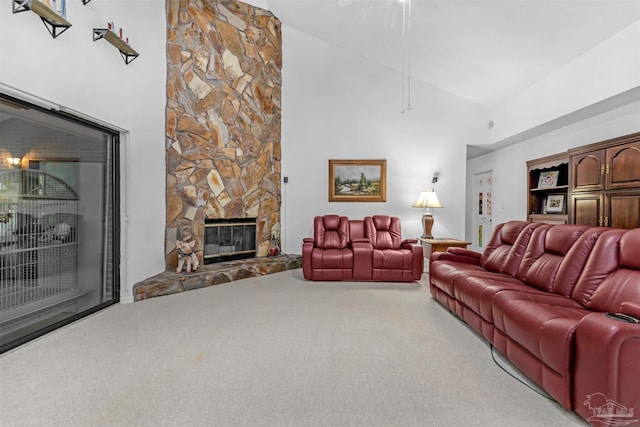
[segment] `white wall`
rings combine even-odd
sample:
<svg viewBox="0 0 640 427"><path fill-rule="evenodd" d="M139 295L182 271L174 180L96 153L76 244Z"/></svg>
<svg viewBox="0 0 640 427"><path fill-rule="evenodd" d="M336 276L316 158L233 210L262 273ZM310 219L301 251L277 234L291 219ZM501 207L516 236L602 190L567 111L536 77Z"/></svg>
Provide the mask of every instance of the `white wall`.
<svg viewBox="0 0 640 427"><path fill-rule="evenodd" d="M498 142L558 118L575 112L622 93L632 88L640 87L640 49L638 43L640 39L640 20L586 52L537 83L492 110L493 128L491 132L491 143Z"/></svg>
<svg viewBox="0 0 640 427"><path fill-rule="evenodd" d="M493 169L493 223L498 224L512 219L526 220L527 181L526 161L558 153L564 152L569 149L640 131L640 100L627 105L539 136L482 156L469 160L467 166L467 206L473 206L473 195L471 191L473 183L474 174ZM472 208L467 210L467 238L473 237L472 222Z"/></svg>
<svg viewBox="0 0 640 427"><path fill-rule="evenodd" d="M118 128L126 130L122 142L123 168L123 206L126 210L123 215L122 268L122 301L132 301L131 289L133 284L164 269L165 187L165 122L164 118L166 67L165 53L166 31L165 0L123 0L93 1L85 6L79 0L67 2L67 17L73 26L56 39L52 38L38 17L32 12L12 14L11 0L0 0L0 83L40 97L71 110L77 111ZM141 55L130 64L126 66L118 51L104 40L92 41L92 28L106 28L106 21L115 21L117 27L122 27L131 44Z"/></svg>
<svg viewBox="0 0 640 427"><path fill-rule="evenodd" d="M356 218L377 214L387 214L401 217L404 238L414 238L422 234L421 218L423 211L412 207L420 191L430 187L433 174L440 176L436 189L444 208L435 210L434 236L464 238L466 143L485 143L488 139L488 109L427 85L412 82L412 110L401 114L401 78L399 74L289 27L283 23L282 148L282 175L289 177L289 184L283 184L283 251L290 253L301 253L302 239L313 235L313 216L334 213ZM387 159L387 203L328 203L328 159Z"/></svg>

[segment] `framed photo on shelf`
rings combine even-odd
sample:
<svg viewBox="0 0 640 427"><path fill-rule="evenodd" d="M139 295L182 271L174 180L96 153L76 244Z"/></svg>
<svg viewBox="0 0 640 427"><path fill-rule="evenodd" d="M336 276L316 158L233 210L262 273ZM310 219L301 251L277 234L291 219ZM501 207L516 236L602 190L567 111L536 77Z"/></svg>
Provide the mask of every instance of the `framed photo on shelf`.
<svg viewBox="0 0 640 427"><path fill-rule="evenodd" d="M545 188L556 187L559 174L559 170L549 171L541 172L539 176L538 184L538 188Z"/></svg>
<svg viewBox="0 0 640 427"><path fill-rule="evenodd" d="M386 202L386 160L329 160L329 202Z"/></svg>
<svg viewBox="0 0 640 427"><path fill-rule="evenodd" d="M560 213L564 212L565 195L561 194L554 195L548 195L545 204L545 209L544 209L546 213Z"/></svg>

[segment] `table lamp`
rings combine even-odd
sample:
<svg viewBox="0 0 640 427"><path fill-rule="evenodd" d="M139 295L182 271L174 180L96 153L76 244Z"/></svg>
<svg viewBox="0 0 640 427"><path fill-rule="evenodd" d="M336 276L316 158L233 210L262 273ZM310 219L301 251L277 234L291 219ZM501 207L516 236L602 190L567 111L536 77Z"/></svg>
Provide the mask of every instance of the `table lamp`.
<svg viewBox="0 0 640 427"><path fill-rule="evenodd" d="M422 191L413 206L415 208L426 208L426 213L422 216L423 232L422 238L434 238L431 232L434 222L433 216L431 212L431 208L441 208L443 207L438 198L434 189ZM432 183L437 182L437 178L434 176Z"/></svg>

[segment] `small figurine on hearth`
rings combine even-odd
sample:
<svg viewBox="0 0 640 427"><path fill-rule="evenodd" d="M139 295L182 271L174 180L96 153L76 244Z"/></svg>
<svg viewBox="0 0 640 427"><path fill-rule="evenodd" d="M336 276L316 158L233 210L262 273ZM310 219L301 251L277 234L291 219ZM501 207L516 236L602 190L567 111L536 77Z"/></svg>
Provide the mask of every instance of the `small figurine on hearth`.
<svg viewBox="0 0 640 427"><path fill-rule="evenodd" d="M177 268L175 273L180 273L182 270L184 265L186 264L186 272L189 273L193 270L193 271L197 271L199 264L197 256L193 251L196 241L192 240L190 241L177 241L176 246L178 250L178 256L179 260Z"/></svg>

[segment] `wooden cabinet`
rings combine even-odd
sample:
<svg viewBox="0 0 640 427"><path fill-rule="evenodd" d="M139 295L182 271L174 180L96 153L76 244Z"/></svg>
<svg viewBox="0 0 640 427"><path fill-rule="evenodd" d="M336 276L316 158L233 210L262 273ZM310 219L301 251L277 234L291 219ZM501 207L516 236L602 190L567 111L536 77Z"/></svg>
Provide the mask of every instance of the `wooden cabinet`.
<svg viewBox="0 0 640 427"><path fill-rule="evenodd" d="M640 135L636 141L613 147L606 150L606 164L605 168L606 184L606 189L615 189L640 188Z"/></svg>
<svg viewBox="0 0 640 427"><path fill-rule="evenodd" d="M627 229L640 228L640 191L633 192L598 192L578 194L572 194L571 217L572 223L593 226L604 226Z"/></svg>
<svg viewBox="0 0 640 427"><path fill-rule="evenodd" d="M604 190L605 184L604 176L606 160L605 157L605 150L597 150L597 151L574 155L571 157L572 183L571 192L581 191L591 191Z"/></svg>
<svg viewBox="0 0 640 427"><path fill-rule="evenodd" d="M628 229L640 227L640 132L622 137L570 150L571 190L570 223L598 226L605 226Z"/></svg>
<svg viewBox="0 0 640 427"><path fill-rule="evenodd" d="M612 193L607 195L606 198L604 225L616 228L632 229L633 228L640 228L640 190L629 193Z"/></svg>
<svg viewBox="0 0 640 427"><path fill-rule="evenodd" d="M569 181L569 157L567 153L555 155L528 161L527 166L528 177L527 188L528 194L527 217L529 221L556 224L563 224L568 222L567 210Z"/></svg>
<svg viewBox="0 0 640 427"><path fill-rule="evenodd" d="M582 194L572 194L571 199L571 223L593 226L601 226L603 223L604 201L604 196L600 193L586 193Z"/></svg>

